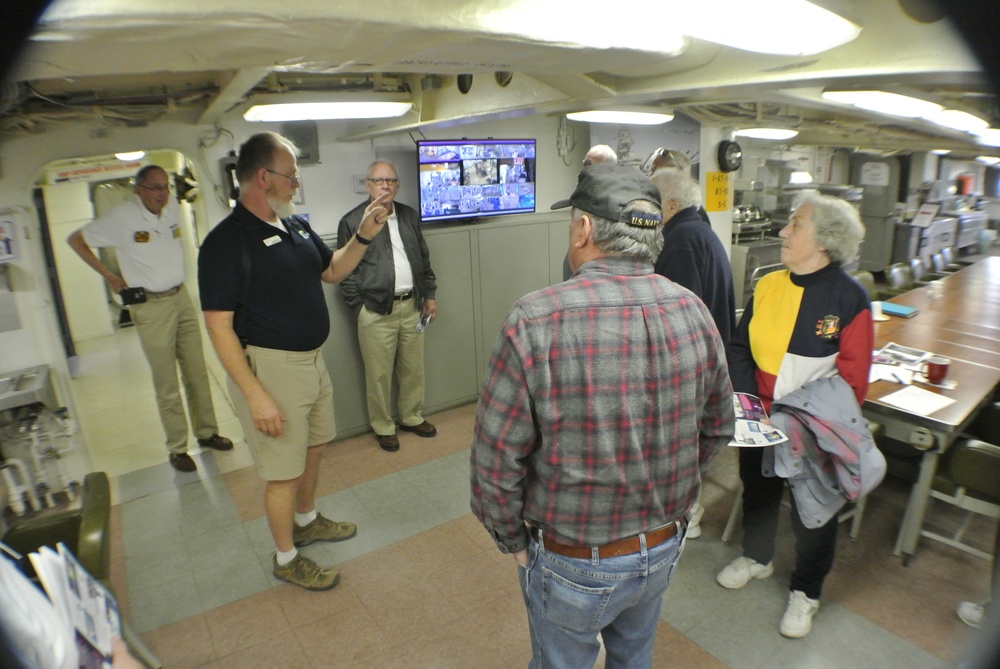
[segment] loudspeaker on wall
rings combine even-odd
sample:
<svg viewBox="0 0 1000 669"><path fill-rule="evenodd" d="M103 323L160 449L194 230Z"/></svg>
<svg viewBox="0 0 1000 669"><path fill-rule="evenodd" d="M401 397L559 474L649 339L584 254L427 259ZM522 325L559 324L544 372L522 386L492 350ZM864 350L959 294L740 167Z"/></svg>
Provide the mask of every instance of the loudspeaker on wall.
<svg viewBox="0 0 1000 669"><path fill-rule="evenodd" d="M300 150L298 161L299 165L319 163L318 129L316 121L296 121L283 123L281 130L281 134L291 140Z"/></svg>

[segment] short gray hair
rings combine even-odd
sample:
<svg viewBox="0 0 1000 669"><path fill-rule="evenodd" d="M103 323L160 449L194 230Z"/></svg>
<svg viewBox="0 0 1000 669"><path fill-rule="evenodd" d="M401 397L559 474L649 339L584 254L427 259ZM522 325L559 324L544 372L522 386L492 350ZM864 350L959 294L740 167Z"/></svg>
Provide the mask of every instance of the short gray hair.
<svg viewBox="0 0 1000 669"><path fill-rule="evenodd" d="M637 257L650 263L655 263L663 248L662 226L647 228L635 227L619 221L597 216L589 212L584 212L574 207L572 213L574 221L582 213L586 213L591 219L595 246L603 252L612 256L630 256ZM661 214L660 204L645 200L635 200L629 204L629 211L644 214Z"/></svg>
<svg viewBox="0 0 1000 669"><path fill-rule="evenodd" d="M818 246L826 250L831 262L842 264L849 262L857 256L860 243L865 235L865 228L855 207L843 199L814 192L804 192L797 197L794 203L794 209L807 205L811 211L811 220L815 229L815 240Z"/></svg>
<svg viewBox="0 0 1000 669"><path fill-rule="evenodd" d="M590 148L585 156L584 160L585 164L589 160L593 163L605 162L606 163L617 163L618 159L616 152L609 146L605 144L599 144Z"/></svg>
<svg viewBox="0 0 1000 669"><path fill-rule="evenodd" d="M662 202L673 199L678 201L681 209L692 207L700 207L702 203L701 187L689 175L678 168L660 168L650 178L660 191Z"/></svg>

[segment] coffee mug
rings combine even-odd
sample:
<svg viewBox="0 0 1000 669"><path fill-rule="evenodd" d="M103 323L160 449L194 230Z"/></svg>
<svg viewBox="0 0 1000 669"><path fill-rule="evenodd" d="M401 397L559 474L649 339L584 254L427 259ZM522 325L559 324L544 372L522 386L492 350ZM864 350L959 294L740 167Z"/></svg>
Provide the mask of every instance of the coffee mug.
<svg viewBox="0 0 1000 669"><path fill-rule="evenodd" d="M928 286L929 297L934 300L940 299L943 295L944 291L944 285L942 281L938 280L934 280L929 283Z"/></svg>
<svg viewBox="0 0 1000 669"><path fill-rule="evenodd" d="M871 304L872 317L876 320L880 320L883 318L882 301L872 301Z"/></svg>
<svg viewBox="0 0 1000 669"><path fill-rule="evenodd" d="M939 356L932 356L923 363L923 373L929 382L936 385L941 384L947 376L950 360L947 358Z"/></svg>

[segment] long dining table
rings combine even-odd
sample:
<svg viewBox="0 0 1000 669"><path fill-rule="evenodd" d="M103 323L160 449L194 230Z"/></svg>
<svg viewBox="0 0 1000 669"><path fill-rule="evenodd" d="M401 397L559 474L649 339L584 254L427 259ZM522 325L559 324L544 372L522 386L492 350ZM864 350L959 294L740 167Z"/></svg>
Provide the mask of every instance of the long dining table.
<svg viewBox="0 0 1000 669"><path fill-rule="evenodd" d="M891 316L887 321L875 323L875 344L877 349L890 342L947 357L951 360L946 380L958 384L952 389L916 382L912 385L955 401L924 416L914 407L908 410L883 401L883 397L903 388L898 383L881 380L871 383L862 410L866 417L883 425L887 436L908 444L922 453L918 478L912 488L893 552L907 564L918 543L939 459L993 398L1000 379L1000 257L988 257L939 280L943 288L941 296L936 298L928 286L918 287L894 298L890 302L917 308L918 312L909 318Z"/></svg>

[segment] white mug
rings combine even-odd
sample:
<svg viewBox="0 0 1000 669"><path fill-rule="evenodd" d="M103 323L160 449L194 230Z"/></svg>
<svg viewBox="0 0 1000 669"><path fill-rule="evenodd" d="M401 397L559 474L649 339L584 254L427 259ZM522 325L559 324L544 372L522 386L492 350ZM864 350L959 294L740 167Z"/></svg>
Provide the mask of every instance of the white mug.
<svg viewBox="0 0 1000 669"><path fill-rule="evenodd" d="M871 304L872 317L877 320L883 317L882 305L882 301L873 301Z"/></svg>
<svg viewBox="0 0 1000 669"><path fill-rule="evenodd" d="M935 280L928 283L929 289L929 294L930 298L934 300L938 299L942 297L944 292L944 286L942 280Z"/></svg>

